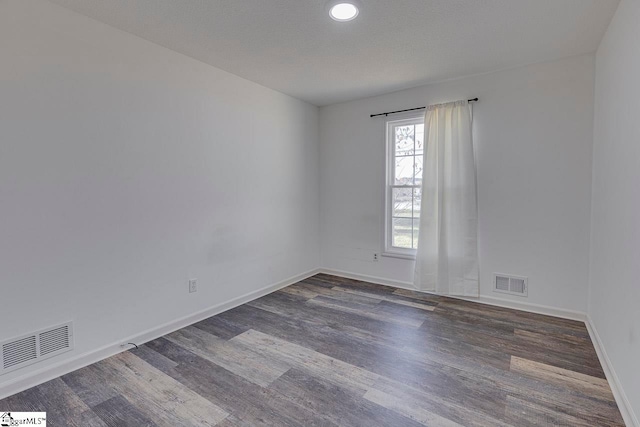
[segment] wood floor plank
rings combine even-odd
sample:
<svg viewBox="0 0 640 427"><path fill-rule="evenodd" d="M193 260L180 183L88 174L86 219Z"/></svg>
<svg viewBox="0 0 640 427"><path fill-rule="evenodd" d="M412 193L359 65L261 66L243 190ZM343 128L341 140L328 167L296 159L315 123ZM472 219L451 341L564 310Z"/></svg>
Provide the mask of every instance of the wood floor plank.
<svg viewBox="0 0 640 427"><path fill-rule="evenodd" d="M242 422L238 423L234 422L235 421L233 415L231 415L224 419L225 420L220 421L216 427L240 427L242 424Z"/></svg>
<svg viewBox="0 0 640 427"><path fill-rule="evenodd" d="M293 319L289 316L283 316L252 307L245 307L226 318L230 321L239 322L246 326L250 325L257 330L266 334L312 349L329 356L360 366L374 362L383 356L393 365L398 354L402 355L402 346L412 341L411 336L403 335L394 325L384 324L392 327L380 330L376 333L365 331L348 325L328 321L322 324L318 324L305 317L304 307L301 308L302 312ZM505 369L509 366L508 358L504 363ZM401 328L402 332L406 332L406 328Z"/></svg>
<svg viewBox="0 0 640 427"><path fill-rule="evenodd" d="M504 416L504 408L491 414L487 414L473 410L467 407L466 396L460 396L456 399L451 399L446 390L441 390L441 393L427 393L397 381L382 376L379 381L371 388L376 391L363 396L378 401L384 399L385 395L379 395L380 392L392 397L389 399L404 401L406 406L419 408L461 425L473 427L505 427L509 425L501 420Z"/></svg>
<svg viewBox="0 0 640 427"><path fill-rule="evenodd" d="M280 292L286 293L294 295L299 296L300 296L306 299L311 299L321 295L317 293L300 287L294 286L290 286L277 291Z"/></svg>
<svg viewBox="0 0 640 427"><path fill-rule="evenodd" d="M305 405L311 408L314 412L325 415L329 420L337 425L348 427L366 426L371 427L401 426L408 427L420 427L418 422L413 421L402 414L363 398L327 381L323 378L313 376L294 368L289 371L271 385L270 389L275 390L288 397L300 405Z"/></svg>
<svg viewBox="0 0 640 427"><path fill-rule="evenodd" d="M515 328L514 331L514 338L520 343L525 345L541 347L547 348L559 353L571 354L575 353L587 363L596 367L597 354L591 341L588 339L567 334L559 334L537 332Z"/></svg>
<svg viewBox="0 0 640 427"><path fill-rule="evenodd" d="M314 276L310 277L302 280L295 285L308 284L310 284L315 286L322 287L329 289L333 288L337 284L335 282L329 281L324 281L319 279L317 274Z"/></svg>
<svg viewBox="0 0 640 427"><path fill-rule="evenodd" d="M305 283L298 283L290 287L304 289L317 294L316 296L323 296L346 302L353 302L357 303L375 305L381 302L383 298L378 298L379 294L370 293L364 294L359 294L355 292L345 295L344 291L340 290L335 286L331 287L326 287Z"/></svg>
<svg viewBox="0 0 640 427"><path fill-rule="evenodd" d="M244 425L243 421L242 420L238 420L235 416L231 415L225 419L219 423L218 423L216 427L239 427Z"/></svg>
<svg viewBox="0 0 640 427"><path fill-rule="evenodd" d="M359 335L358 331L342 325L339 331L327 328L312 330L308 334L306 329L302 329L303 333L292 332L284 334L290 342L321 344L318 348L318 352L360 367L364 367L379 374L398 378L439 387L445 384L453 390L466 387L463 382L459 382L459 373L455 371L448 373L441 366L437 367L433 364L424 365L425 355L437 351L433 348L424 347L421 351L411 352L399 345L402 342L395 339L386 343L369 334ZM278 328L269 326L275 323L281 325L285 319L269 318L270 313L262 313L266 315L258 323L264 330L277 332ZM461 360L459 353L466 353L458 348L453 348L449 353L439 352L441 356L439 360ZM463 365L471 371L477 371L479 363L478 358L473 355L464 362L460 362L458 366ZM500 368L508 369L510 358L505 356ZM466 379L477 383L483 380L476 377ZM490 357L502 359L502 355L496 353ZM409 343L415 340L409 337L406 342Z"/></svg>
<svg viewBox="0 0 640 427"><path fill-rule="evenodd" d="M376 352L385 351L389 348L383 349L374 346L377 341L377 334L339 323L329 321L319 324L301 317L307 315L302 307L302 314L293 319L288 316L283 316L252 307L245 307L241 311L237 311L227 318L239 322L246 321L246 325L250 325L260 332L312 349L329 356L356 364L360 363L359 359L364 362L371 355L375 361ZM402 344L397 333L397 327L393 327L391 331L384 331L390 339L387 343L396 352Z"/></svg>
<svg viewBox="0 0 640 427"><path fill-rule="evenodd" d="M291 295L280 294L280 295L271 294L267 296L247 303L248 306L257 308L287 317L305 319L312 323L320 325L325 325L335 323L347 324L357 328L374 332L390 327L400 326L415 329L412 326L400 325L384 320L376 319L355 313L337 310L319 305L304 305L305 300L292 298Z"/></svg>
<svg viewBox="0 0 640 427"><path fill-rule="evenodd" d="M385 286L320 274L145 344L0 401L0 408L15 411L46 411L50 426L185 426L218 425L224 427L287 426L423 426L520 427L550 425L620 427L624 424L584 323Z"/></svg>
<svg viewBox="0 0 640 427"><path fill-rule="evenodd" d="M197 328L226 340L246 331L248 329L240 327L236 324L230 323L218 316L214 316L192 325Z"/></svg>
<svg viewBox="0 0 640 427"><path fill-rule="evenodd" d="M104 427L105 425L90 409L60 378L57 378L0 401L0 408L16 412L47 412L47 425L65 427Z"/></svg>
<svg viewBox="0 0 640 427"><path fill-rule="evenodd" d="M143 345L135 349L131 349L130 352L140 358L144 360L148 363L153 359L153 363L149 363L153 366L163 371L176 367L177 363L155 352L148 347Z"/></svg>
<svg viewBox="0 0 640 427"><path fill-rule="evenodd" d="M446 297L443 297L438 295L421 292L405 289L398 288L400 289L394 289L391 293L396 296L401 296L409 298L418 301L426 302L435 304L439 304L440 302L447 301Z"/></svg>
<svg viewBox="0 0 640 427"><path fill-rule="evenodd" d="M351 334L348 339L343 342L332 342L327 340L325 345L319 351L324 358L328 354L332 357L363 368L373 373L390 377L412 384L418 388L430 389L435 392L442 387L446 387L454 394L469 394L473 396L468 403L479 410L483 410L490 413L501 407L495 405L494 397L500 394L496 392L490 379L477 376L461 376L459 370L436 364L425 364L420 355L416 358L401 348L378 345L364 340L360 341ZM478 361L469 362L470 369L476 369ZM325 339L317 334L313 339L320 340ZM257 347L252 343L251 348ZM243 335L235 338L241 339Z"/></svg>
<svg viewBox="0 0 640 427"><path fill-rule="evenodd" d="M167 376L146 362L129 352L124 352L96 364L97 367L122 396L132 403L151 420L160 426L172 426L179 425L188 419L194 425L213 426L228 416L227 412L209 402L180 383Z"/></svg>
<svg viewBox="0 0 640 427"><path fill-rule="evenodd" d="M452 318L445 314L431 317L428 322L424 322L420 329L425 332L453 339L476 346L497 349L504 353L524 357L563 368L575 370L588 375L603 377L604 375L597 359L592 357L590 353L557 351L548 347L536 345L530 345L515 335L513 328L506 328L503 324L494 328L483 322L474 323L461 320L457 317ZM435 311L440 314L439 308Z"/></svg>
<svg viewBox="0 0 640 427"><path fill-rule="evenodd" d="M498 347L487 345L483 342L478 343L476 340L470 342L450 336L446 333L433 332L420 329L421 334L413 337L413 341L403 343L403 348L414 353L417 358L422 354L427 353L445 354L454 360L460 358L474 365L488 366L506 370L510 367L510 355Z"/></svg>
<svg viewBox="0 0 640 427"><path fill-rule="evenodd" d="M239 346L231 341L227 342L195 327L187 327L165 336L167 339L204 358L256 384L266 387L288 370L289 366L276 360L266 358L256 353L246 346Z"/></svg>
<svg viewBox="0 0 640 427"><path fill-rule="evenodd" d="M508 322L493 320L476 316L465 312L453 313L447 310L441 310L439 306L436 311L438 316L429 317L429 322L425 322L421 329L430 333L451 338L479 346L484 346L488 348L496 348L506 353L526 353L552 363L567 364L572 363L579 366L584 370L591 368L593 372L598 373L599 365L597 358L593 361L591 353L573 352L562 353L566 348L556 350L547 346L531 345L520 335L516 335L514 325Z"/></svg>
<svg viewBox="0 0 640 427"><path fill-rule="evenodd" d="M316 275L309 279L305 279L306 283L312 280L317 284L323 283L329 287L340 286L344 288L352 288L358 290L366 290L372 293L377 293L381 295L390 295L397 289L389 286L374 284L367 282L323 274L322 273Z"/></svg>
<svg viewBox="0 0 640 427"><path fill-rule="evenodd" d="M327 378L336 384L357 394L361 395L365 393L369 387L379 379L378 375L307 348L254 330L250 330L230 340L250 347L267 357L276 359L309 373L314 376Z"/></svg>
<svg viewBox="0 0 640 427"><path fill-rule="evenodd" d="M587 375L577 372L537 362L514 356L511 357L511 370L552 383L562 385L568 388L572 388L585 394L611 401L615 401L607 380Z"/></svg>
<svg viewBox="0 0 640 427"><path fill-rule="evenodd" d="M156 427L157 425L142 413L126 399L121 396L117 396L103 402L92 408L99 418L109 427Z"/></svg>
<svg viewBox="0 0 640 427"><path fill-rule="evenodd" d="M306 305L318 305L322 307L357 315L368 318L415 328L420 327L424 321L424 319L416 319L405 317L393 317L381 312L380 307L376 306L375 308L368 305L353 303L338 303L329 298L323 297L318 297L313 299L306 301Z"/></svg>
<svg viewBox="0 0 640 427"><path fill-rule="evenodd" d="M422 424L431 427L462 427L462 425L434 413L427 410L421 405L416 405L409 401L401 397L397 397L372 388L364 396L364 398L383 407L390 409Z"/></svg>
<svg viewBox="0 0 640 427"><path fill-rule="evenodd" d="M335 425L328 421L320 414L316 414L306 407L295 404L279 393L252 383L237 375L205 359L190 352L182 347L163 338L147 343L152 349L177 362L179 367L165 373L169 376L231 414L230 419L236 425L244 427L265 426L292 426L313 425L333 427Z"/></svg>
<svg viewBox="0 0 640 427"><path fill-rule="evenodd" d="M535 330L549 332L560 332L588 338L588 332L582 322L548 316L539 314L508 309L500 307L460 300L449 299L438 303L438 308L455 312L465 312L471 315L475 315L479 318L486 318L493 322L500 321L507 322L520 329L527 329L533 327Z"/></svg>
<svg viewBox="0 0 640 427"><path fill-rule="evenodd" d="M358 386L354 389L351 384L345 385L342 375L339 384L346 388L361 393L369 387L376 378L382 375L393 377L417 388L437 392L444 386L453 395L469 395L467 403L470 407L487 413L491 413L502 408L501 404L494 401L499 394L492 387L491 381L477 376L461 376L458 370L441 366L436 370L434 365L428 366L417 360L410 360L401 353L393 353L386 357L381 357L380 352L377 358L371 362L354 356L353 362L369 370L367 371L358 370L359 373L366 373L367 381L358 381ZM326 371L324 366L331 366L334 371L343 369L356 369L348 364L340 364L336 366L336 362L331 362L331 358L313 351L260 334L257 335L264 341L273 340L269 348L279 348L275 357L287 358L290 356L298 359L288 362L302 369L306 369L314 375L331 378L331 372ZM243 341L252 348L260 348L262 343L258 342L252 338ZM321 369L314 365L310 370L307 360L323 365ZM252 330L234 339L240 340L250 335ZM357 352L352 352L355 355L362 352L360 345Z"/></svg>
<svg viewBox="0 0 640 427"><path fill-rule="evenodd" d="M390 302L395 304L407 306L417 308L422 310L431 311L435 310L435 305L427 304L423 302L415 302L406 300L401 298L377 294L376 298L382 300ZM363 291L356 290L352 288L344 288L337 286L331 289L338 291L349 293L361 296L370 297L376 295Z"/></svg>
<svg viewBox="0 0 640 427"><path fill-rule="evenodd" d="M247 330L252 329L281 338L288 341L314 349L320 347L322 343L314 340L316 336L331 328L331 322L325 321L315 318L307 313L308 317L302 316L292 316L275 313L276 310L267 310L247 305L245 305L228 312L222 313L226 321L240 325Z"/></svg>
<svg viewBox="0 0 640 427"><path fill-rule="evenodd" d="M392 302L392 299L384 296L378 299L357 295L350 292L340 291L335 291L334 295L322 295L306 302L307 304L315 302L319 302L343 307L365 316L370 313L377 314L374 318L391 323L404 324L413 327L429 318L428 312L433 311L434 307L424 310L406 305L399 305ZM359 300L353 300L354 296L360 299L365 299L364 303Z"/></svg>
<svg viewBox="0 0 640 427"><path fill-rule="evenodd" d="M75 371L61 377L62 381L89 407L93 407L107 400L111 399L120 395L118 391L113 387L106 383L93 364Z"/></svg>
<svg viewBox="0 0 640 427"><path fill-rule="evenodd" d="M479 376L493 380L497 389L504 391L515 398L519 398L540 406L553 408L553 412L579 416L583 414L588 420L594 414L599 414L598 419L607 420L619 420L620 415L618 409L611 401L599 399L589 394L584 394L566 387L565 384L556 384L543 381L515 372L498 368L482 363L474 363L462 358L457 358L453 355L449 356L443 355L438 352L418 352L417 355L431 360L436 363L454 367L459 369L458 375L473 377Z"/></svg>
<svg viewBox="0 0 640 427"><path fill-rule="evenodd" d="M579 419L579 418L556 411L550 411L545 408L530 401L513 397L508 395L507 402L506 419L513 425L525 427L541 427L553 425L555 426L588 427L594 426L591 422Z"/></svg>

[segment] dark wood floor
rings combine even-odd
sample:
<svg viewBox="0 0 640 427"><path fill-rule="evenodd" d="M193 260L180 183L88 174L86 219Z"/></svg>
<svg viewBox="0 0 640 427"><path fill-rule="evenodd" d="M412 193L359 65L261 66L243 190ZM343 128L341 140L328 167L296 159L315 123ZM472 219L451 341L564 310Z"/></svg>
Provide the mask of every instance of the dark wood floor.
<svg viewBox="0 0 640 427"><path fill-rule="evenodd" d="M368 426L624 426L584 323L477 304L320 274L289 287L143 345L0 401L0 409L15 411L47 411L50 426Z"/></svg>

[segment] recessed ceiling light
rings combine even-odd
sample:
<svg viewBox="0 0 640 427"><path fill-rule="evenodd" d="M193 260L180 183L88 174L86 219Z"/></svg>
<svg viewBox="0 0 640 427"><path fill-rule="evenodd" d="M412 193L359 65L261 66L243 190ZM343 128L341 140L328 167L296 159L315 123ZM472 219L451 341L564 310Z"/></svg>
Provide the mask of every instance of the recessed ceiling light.
<svg viewBox="0 0 640 427"><path fill-rule="evenodd" d="M329 10L329 14L333 20L341 22L350 21L356 18L359 14L359 10L355 3L351 2L340 2L332 5Z"/></svg>

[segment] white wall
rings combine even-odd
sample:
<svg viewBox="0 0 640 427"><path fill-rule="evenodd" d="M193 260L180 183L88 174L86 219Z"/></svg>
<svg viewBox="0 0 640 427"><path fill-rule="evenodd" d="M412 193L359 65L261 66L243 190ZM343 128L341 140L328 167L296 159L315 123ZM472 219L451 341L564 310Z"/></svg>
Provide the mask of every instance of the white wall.
<svg viewBox="0 0 640 427"><path fill-rule="evenodd" d="M383 251L385 118L370 118L369 114L479 96L480 102L474 105L474 132L478 155L481 294L483 298L495 297L586 313L589 248L591 161L593 118L594 56L586 55L443 83L320 108L321 216L322 255L323 267L400 282L412 282L414 261L383 257L377 262L372 261L373 253ZM492 272L529 276L529 298L507 296L492 292Z"/></svg>
<svg viewBox="0 0 640 427"><path fill-rule="evenodd" d="M596 72L591 248L589 314L635 415L635 425L640 425L637 418L640 414L640 308L640 50L638 43L640 39L640 2L633 0L622 0L597 53Z"/></svg>
<svg viewBox="0 0 640 427"><path fill-rule="evenodd" d="M322 108L319 125L317 108L40 0L1 0L0 5L0 299L0 340L72 319L75 323L76 350L36 368L82 355L125 338L305 272L318 266L400 282L412 280L412 261L384 257L373 263L372 253L382 251L384 210L384 118L369 119L371 113L479 96L474 122L479 168L481 295L575 311L586 311L590 223L592 239L589 313L636 412L640 411L640 379L633 363L640 353L639 269L639 158L640 55L636 47L639 3L624 0L598 53L593 191L593 207L590 196L592 151L594 58L589 55L483 75ZM490 290L493 271L530 276L530 293L526 299L495 294ZM34 367L0 376L0 386L30 372ZM187 294L187 279L199 278L199 293Z"/></svg>
<svg viewBox="0 0 640 427"><path fill-rule="evenodd" d="M0 341L70 319L74 319L76 350L47 363L76 356L315 268L319 265L318 235L319 185L317 108L41 0L4 0L0 2L0 300ZM0 376L0 385L28 372L35 366ZM187 292L187 279L198 278L200 290L195 295Z"/></svg>

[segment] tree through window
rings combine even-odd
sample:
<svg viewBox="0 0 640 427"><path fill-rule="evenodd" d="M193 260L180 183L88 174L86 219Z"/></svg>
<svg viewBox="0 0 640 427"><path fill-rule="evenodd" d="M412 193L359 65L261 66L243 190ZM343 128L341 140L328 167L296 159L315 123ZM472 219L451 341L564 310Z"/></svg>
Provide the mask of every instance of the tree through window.
<svg viewBox="0 0 640 427"><path fill-rule="evenodd" d="M420 211L424 145L424 122L423 117L407 119L387 122L387 184L386 207L386 236L385 253L409 256L414 256L417 249Z"/></svg>

